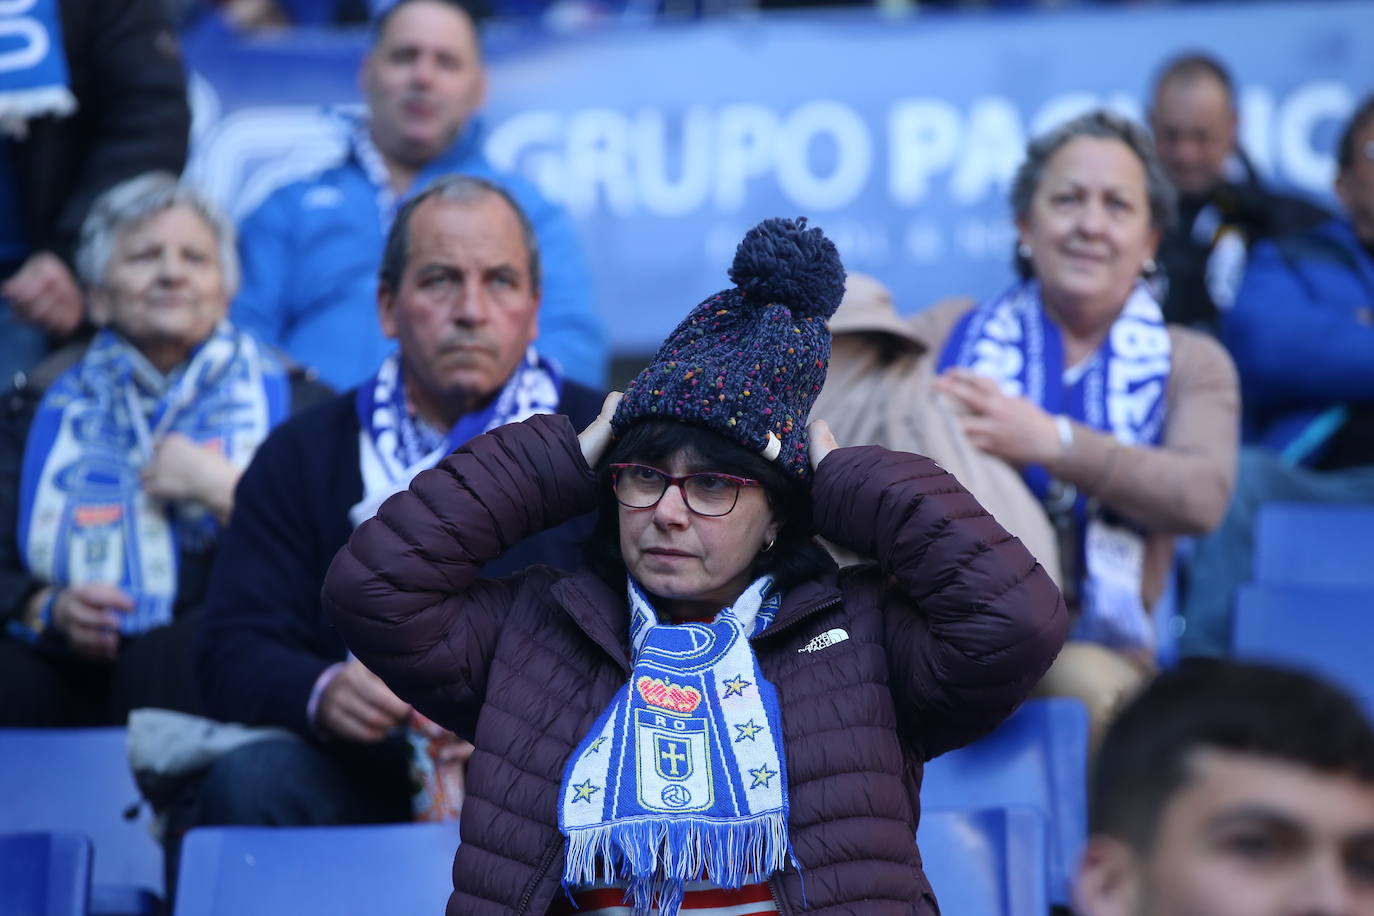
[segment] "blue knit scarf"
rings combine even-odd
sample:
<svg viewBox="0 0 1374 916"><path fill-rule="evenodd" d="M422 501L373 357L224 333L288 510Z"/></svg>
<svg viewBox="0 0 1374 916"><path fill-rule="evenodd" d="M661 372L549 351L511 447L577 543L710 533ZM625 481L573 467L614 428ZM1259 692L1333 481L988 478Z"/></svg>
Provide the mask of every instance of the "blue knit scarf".
<svg viewBox="0 0 1374 916"><path fill-rule="evenodd" d="M1004 393L1025 398L1050 413L1066 415L1094 429L1109 432L1124 445L1158 445L1164 430L1167 380L1171 370L1171 344L1160 307L1145 284L1138 282L1100 347L1077 374L1065 372L1062 334L1045 312L1038 283L1029 280L966 313L953 330L940 357L938 370L958 365L998 381ZM1140 594L1143 548L1140 533L1117 519L1107 519L1101 506L1078 492L1071 508L1080 535L1081 611L1076 637L1121 647L1148 646L1153 638ZM1042 502L1050 500L1052 480L1044 466L1030 465L1022 469L1023 480Z"/></svg>
<svg viewBox="0 0 1374 916"><path fill-rule="evenodd" d="M685 882L707 876L719 886L733 888L762 881L793 860L787 833L788 799L779 707L774 687L764 679L749 641L773 621L781 601L767 576L755 581L711 623L662 624L638 583L629 580L630 636L634 661L631 676L572 754L563 777L559 827L569 840L563 883L569 891L598 881L626 881L637 916L654 912L675 916L681 904Z"/></svg>
<svg viewBox="0 0 1374 916"><path fill-rule="evenodd" d="M38 406L25 446L20 488L18 542L30 574L59 586L97 582L118 585L135 599L135 610L120 617L123 633L140 633L170 622L175 601L180 549L203 549L218 535L218 521L205 507L193 503L163 504L150 499L140 484L140 473L160 437L178 431L201 445L213 445L236 466L245 468L259 444L290 411L289 379L282 363L247 335L223 321L187 361L164 376L131 344L108 328L97 335L81 360L51 384Z"/></svg>

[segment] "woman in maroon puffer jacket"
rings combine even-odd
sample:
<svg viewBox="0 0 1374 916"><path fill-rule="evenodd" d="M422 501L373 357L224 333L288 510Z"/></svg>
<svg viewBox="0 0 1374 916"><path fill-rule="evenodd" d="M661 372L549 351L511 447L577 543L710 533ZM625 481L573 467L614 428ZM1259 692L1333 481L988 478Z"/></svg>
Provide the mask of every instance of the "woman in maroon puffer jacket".
<svg viewBox="0 0 1374 916"><path fill-rule="evenodd" d="M832 245L804 224L773 219L746 236L731 274L737 288L709 298L678 327L643 374L579 438L565 417L535 417L476 438L386 503L338 555L325 582L324 602L353 650L397 692L435 721L474 741L449 913L570 913L561 884L582 908L675 914L680 903L753 904L752 912L902 914L938 912L914 842L922 762L985 734L1016 708L1047 668L1064 640L1067 618L1061 596L1037 562L949 475L927 458L870 447L836 449L825 423L800 424L822 382L829 340L823 320L837 304L844 277ZM476 578L482 565L524 537L594 508L599 512L586 568L569 576L540 566L497 582ZM813 539L817 533L876 562L837 571Z"/></svg>

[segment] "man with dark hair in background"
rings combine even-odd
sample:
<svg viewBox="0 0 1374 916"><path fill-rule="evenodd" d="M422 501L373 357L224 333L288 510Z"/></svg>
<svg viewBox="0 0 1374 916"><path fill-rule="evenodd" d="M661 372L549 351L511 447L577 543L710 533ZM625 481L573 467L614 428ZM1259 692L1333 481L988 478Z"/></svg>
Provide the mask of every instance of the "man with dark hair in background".
<svg viewBox="0 0 1374 916"><path fill-rule="evenodd" d="M1160 676L1124 709L1107 733L1096 764L1090 791L1090 833L1075 887L1075 909L1082 916L1368 916L1374 912L1374 729L1350 696L1310 675L1264 665L1193 661Z"/></svg>
<svg viewBox="0 0 1374 916"><path fill-rule="evenodd" d="M1357 106L1338 142L1335 190L1347 213L1304 232L1257 243L1233 307L1222 319L1222 338L1237 365L1241 383L1246 448L1241 451L1236 488L1221 526L1197 542L1190 561L1181 608L1187 625L1178 642L1183 655L1221 656L1227 651L1235 589L1251 580L1255 525L1263 504L1274 501L1344 503L1374 503L1374 94Z"/></svg>
<svg viewBox="0 0 1374 916"><path fill-rule="evenodd" d="M1329 215L1316 205L1266 189L1238 144L1238 115L1235 84L1222 63L1205 54L1186 54L1168 62L1155 80L1149 117L1158 153L1179 194L1178 222L1163 237L1157 255L1168 285L1163 305L1166 320L1218 333L1220 314L1231 306L1243 273L1249 246L1257 240L1309 228Z"/></svg>
<svg viewBox="0 0 1374 916"><path fill-rule="evenodd" d="M497 183L517 201L537 233L548 290L541 307L540 353L559 363L568 376L585 384L601 385L605 371L605 345L590 278L574 228L563 211L546 200L533 185L516 176L499 173L483 154L484 135L476 113L486 99L487 75L474 20L458 0L400 0L377 20L359 75L368 115L351 125L348 150L336 165L273 191L239 227L243 282L230 314L240 327L279 347L340 391L357 385L392 348L376 321L375 283L382 242L400 204L432 180L446 174L471 174Z"/></svg>

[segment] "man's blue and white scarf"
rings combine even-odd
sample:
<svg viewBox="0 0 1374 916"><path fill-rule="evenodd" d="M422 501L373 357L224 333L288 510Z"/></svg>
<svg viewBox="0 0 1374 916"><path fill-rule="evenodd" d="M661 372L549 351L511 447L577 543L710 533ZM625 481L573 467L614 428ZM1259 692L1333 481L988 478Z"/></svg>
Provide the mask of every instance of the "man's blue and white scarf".
<svg viewBox="0 0 1374 916"><path fill-rule="evenodd" d="M388 355L375 375L356 389L355 404L360 425L360 465L364 490L363 499L350 509L350 519L355 527L374 515L383 500L408 486L416 474L437 464L445 456L480 433L539 414L558 413L564 378L555 364L542 358L532 344L504 386L486 407L463 416L445 435L416 416L408 406L399 352Z"/></svg>
<svg viewBox="0 0 1374 916"><path fill-rule="evenodd" d="M626 881L637 916L677 914L686 882L706 876L719 886L732 888L762 881L792 860L787 828L789 805L777 692L762 674L749 641L772 623L781 602L769 576L756 580L711 623L663 624L636 581L628 581L632 675L572 754L563 777L559 828L569 839L563 883L570 890L599 881Z"/></svg>
<svg viewBox="0 0 1374 916"><path fill-rule="evenodd" d="M236 466L244 468L264 438L290 411L289 379L282 363L247 335L223 321L186 362L164 376L127 340L107 328L97 335L81 360L51 384L39 405L28 434L21 473L18 540L26 567L33 576L60 586L98 582L116 584L133 597L136 609L120 619L124 633L141 633L170 622L175 602L179 551L204 549L217 537L219 523L207 508L194 503L165 504L151 499L142 488L139 476L160 437L175 431L202 445L215 447Z"/></svg>
<svg viewBox="0 0 1374 916"><path fill-rule="evenodd" d="M972 310L955 326L940 357L939 372L956 365L997 380L1005 394L1023 397L1052 414L1063 414L1095 429L1108 432L1125 445L1156 445L1161 441L1165 419L1167 381L1171 368L1171 344L1160 306L1143 282L1137 283L1099 349L1088 361L1066 374L1062 334L1046 313L1038 283L1028 280ZM1152 638L1140 595L1140 534L1103 520L1101 507L1078 494L1072 509L1080 531L1081 609L1078 637L1120 646L1149 645ZM1044 467L1033 465L1021 469L1025 482L1043 503L1050 497L1051 477Z"/></svg>
<svg viewBox="0 0 1374 916"><path fill-rule="evenodd" d="M23 138L27 120L44 115L64 116L76 110L76 101L68 88L69 80L57 0L12 0L0 5L0 133Z"/></svg>

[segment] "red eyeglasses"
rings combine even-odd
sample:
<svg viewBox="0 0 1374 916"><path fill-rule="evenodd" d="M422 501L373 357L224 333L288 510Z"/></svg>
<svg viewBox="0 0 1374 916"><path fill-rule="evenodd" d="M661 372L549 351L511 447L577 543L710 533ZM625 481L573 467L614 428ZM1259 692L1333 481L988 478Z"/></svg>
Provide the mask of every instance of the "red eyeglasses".
<svg viewBox="0 0 1374 916"><path fill-rule="evenodd" d="M695 514L706 517L719 517L729 514L736 505L741 487L759 487L764 485L758 480L714 472L700 472L677 476L667 474L651 466L633 463L616 463L610 465L613 491L620 504L630 509L647 509L656 506L670 485L679 487L687 508Z"/></svg>

